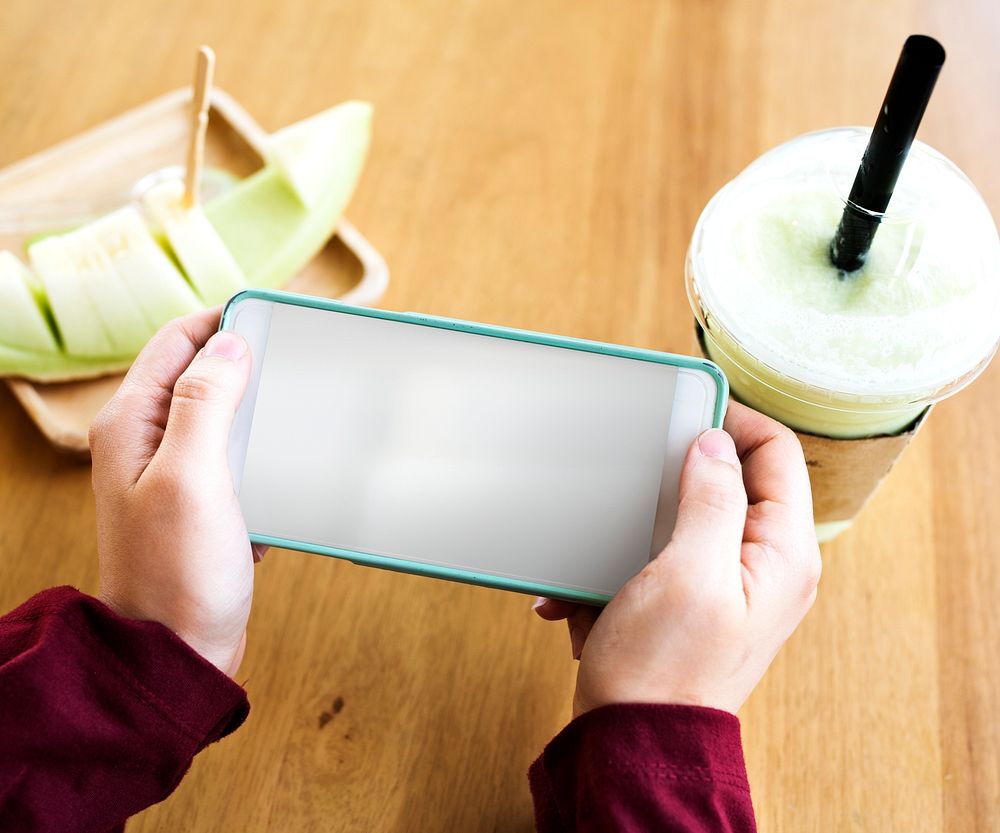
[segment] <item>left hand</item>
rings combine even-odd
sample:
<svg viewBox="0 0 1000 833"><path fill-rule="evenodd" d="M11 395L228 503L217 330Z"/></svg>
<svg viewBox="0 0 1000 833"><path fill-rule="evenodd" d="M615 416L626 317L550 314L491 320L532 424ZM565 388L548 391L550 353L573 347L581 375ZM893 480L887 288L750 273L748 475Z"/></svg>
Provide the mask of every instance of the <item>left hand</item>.
<svg viewBox="0 0 1000 833"><path fill-rule="evenodd" d="M128 618L161 622L227 675L234 676L242 660L253 591L253 564L264 551L252 549L230 474L226 452L231 425L249 379L252 358L245 340L233 333L216 333L221 310L215 308L174 320L161 329L140 353L114 397L99 414L90 429L100 568L100 599L116 612Z"/></svg>

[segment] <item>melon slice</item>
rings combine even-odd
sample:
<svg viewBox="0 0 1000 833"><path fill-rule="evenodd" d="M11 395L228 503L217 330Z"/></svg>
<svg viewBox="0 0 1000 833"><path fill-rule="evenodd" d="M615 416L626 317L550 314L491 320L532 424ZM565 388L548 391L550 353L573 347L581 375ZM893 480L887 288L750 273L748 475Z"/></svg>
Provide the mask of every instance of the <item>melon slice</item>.
<svg viewBox="0 0 1000 833"><path fill-rule="evenodd" d="M268 139L266 153L268 162L274 165L305 206L317 207L325 203L332 190L346 191L349 198L361 169L369 145L372 108L367 102L348 101L277 131Z"/></svg>
<svg viewBox="0 0 1000 833"><path fill-rule="evenodd" d="M79 277L79 269L68 253L62 237L54 235L35 242L28 249L29 259L36 275L41 279L63 346L68 353L83 356L105 356L114 355L115 351L99 317L97 309L91 302Z"/></svg>
<svg viewBox="0 0 1000 833"><path fill-rule="evenodd" d="M27 267L10 251L0 251L0 343L25 350L49 353L59 352L59 346L34 293L32 287L34 279Z"/></svg>
<svg viewBox="0 0 1000 833"><path fill-rule="evenodd" d="M171 319L191 313L203 306L185 278L155 240L137 210L127 206L89 224L94 235L111 262L118 276L138 306L147 324L154 332Z"/></svg>
<svg viewBox="0 0 1000 833"><path fill-rule="evenodd" d="M104 251L94 233L93 224L88 224L61 237L61 241L70 257L77 265L79 279L108 336L112 355L134 355L138 353L155 330L145 319L137 303L116 271L110 257Z"/></svg>
<svg viewBox="0 0 1000 833"><path fill-rule="evenodd" d="M320 250L333 233L359 179L370 141L372 106L361 102L348 102L275 133L268 145L268 165L207 205L205 213L236 260L251 286L276 287L291 279Z"/></svg>
<svg viewBox="0 0 1000 833"><path fill-rule="evenodd" d="M237 263L200 207L185 208L182 203L185 185L179 180L168 180L154 187L144 195L144 205L150 218L161 226L168 242L190 281L204 302L209 305L222 303L247 286L246 281Z"/></svg>

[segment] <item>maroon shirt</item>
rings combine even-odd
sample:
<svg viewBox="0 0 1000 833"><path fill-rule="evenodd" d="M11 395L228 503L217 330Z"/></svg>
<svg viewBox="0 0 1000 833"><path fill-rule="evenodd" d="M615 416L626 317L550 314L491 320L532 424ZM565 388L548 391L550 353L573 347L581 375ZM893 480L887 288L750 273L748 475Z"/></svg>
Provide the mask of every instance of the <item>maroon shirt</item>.
<svg viewBox="0 0 1000 833"><path fill-rule="evenodd" d="M241 726L249 710L246 692L160 624L122 619L101 603L67 586L42 592L0 620L0 831L109 832L120 828L129 816L169 796L199 750ZM579 831L671 831L724 833L755 830L737 719L728 713L694 707L630 704L600 708L575 719L551 742L529 772L539 833Z"/></svg>

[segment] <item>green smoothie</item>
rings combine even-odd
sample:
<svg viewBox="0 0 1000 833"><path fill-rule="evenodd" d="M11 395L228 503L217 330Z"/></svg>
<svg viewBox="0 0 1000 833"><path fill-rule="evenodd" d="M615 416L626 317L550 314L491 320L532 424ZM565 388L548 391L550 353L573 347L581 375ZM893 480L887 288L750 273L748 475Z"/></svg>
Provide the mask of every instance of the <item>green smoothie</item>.
<svg viewBox="0 0 1000 833"><path fill-rule="evenodd" d="M932 403L971 381L991 359L1000 336L1000 243L991 214L972 184L951 162L926 145L915 142L863 268L844 275L831 264L828 249L870 131L859 128L843 128L800 136L762 156L714 196L699 220L688 257L687 288L710 357L724 369L736 398L800 431L837 438L854 438L896 433L906 428Z"/></svg>

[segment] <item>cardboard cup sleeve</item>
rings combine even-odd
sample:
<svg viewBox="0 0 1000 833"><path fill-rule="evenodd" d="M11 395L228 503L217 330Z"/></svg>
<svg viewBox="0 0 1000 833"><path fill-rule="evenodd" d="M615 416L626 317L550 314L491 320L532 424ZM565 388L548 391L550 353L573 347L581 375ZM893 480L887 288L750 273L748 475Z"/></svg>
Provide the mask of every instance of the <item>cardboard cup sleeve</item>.
<svg viewBox="0 0 1000 833"><path fill-rule="evenodd" d="M893 435L880 435L857 439L838 439L795 431L802 445L810 477L815 523L851 520L859 513L928 417L929 406L909 429Z"/></svg>
<svg viewBox="0 0 1000 833"><path fill-rule="evenodd" d="M856 439L840 439L795 431L802 445L810 477L815 523L850 521L859 513L926 420L932 407L928 407L908 429L892 435L880 435ZM698 352L707 357L700 326L696 322L695 335Z"/></svg>

